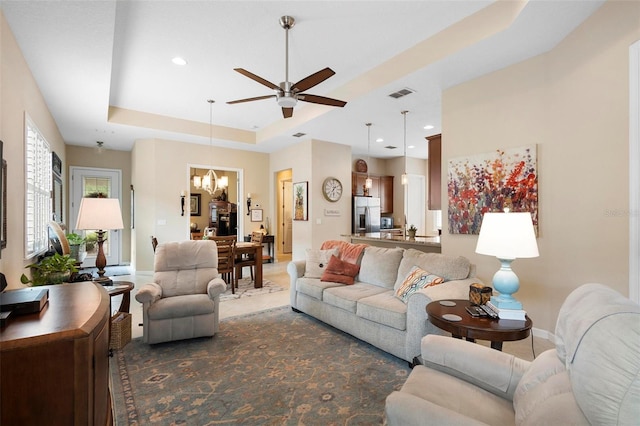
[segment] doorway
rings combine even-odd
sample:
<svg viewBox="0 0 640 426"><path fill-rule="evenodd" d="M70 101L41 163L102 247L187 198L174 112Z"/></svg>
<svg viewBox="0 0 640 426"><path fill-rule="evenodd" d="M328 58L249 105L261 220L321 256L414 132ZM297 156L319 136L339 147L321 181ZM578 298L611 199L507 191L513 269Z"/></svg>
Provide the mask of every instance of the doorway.
<svg viewBox="0 0 640 426"><path fill-rule="evenodd" d="M71 166L70 171L71 176L69 222L67 229L68 233L73 232L85 235L87 255L84 261L88 264L95 264L95 259L97 255L97 234L93 231L79 231L74 229L77 220L81 199L85 197L98 197L115 198L119 200L122 207L121 190L122 171L117 169L108 169L90 168ZM121 260L121 230L110 230L105 232L105 240L103 248L107 261L107 265L118 265Z"/></svg>
<svg viewBox="0 0 640 426"><path fill-rule="evenodd" d="M189 208L189 231L192 239L201 239L207 228L219 225L216 219L219 210L225 212L228 229L223 235L231 235L236 234L240 238L242 234L242 211L243 201L241 197L241 185L242 175L241 170L214 166L189 165L189 199L187 204ZM209 171L213 169L213 185L215 190L211 193L201 187L203 178ZM212 217L212 208L215 213L216 218ZM198 180L201 182L200 186L195 185Z"/></svg>
<svg viewBox="0 0 640 426"><path fill-rule="evenodd" d="M276 241L279 241L276 254L278 259L283 259L291 256L292 252L293 209L292 171L290 168L276 173L277 190L277 223L274 227L276 235Z"/></svg>

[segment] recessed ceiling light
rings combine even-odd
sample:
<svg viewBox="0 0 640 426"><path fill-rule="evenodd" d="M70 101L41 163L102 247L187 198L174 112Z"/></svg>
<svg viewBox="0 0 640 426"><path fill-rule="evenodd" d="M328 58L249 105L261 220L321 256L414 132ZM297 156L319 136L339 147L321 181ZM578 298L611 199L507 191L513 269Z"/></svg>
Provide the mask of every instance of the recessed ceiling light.
<svg viewBox="0 0 640 426"><path fill-rule="evenodd" d="M408 149L412 149L416 147L413 145L408 145L407 147Z"/></svg>
<svg viewBox="0 0 640 426"><path fill-rule="evenodd" d="M425 125L424 128L425 130L429 130L434 128L434 126L432 125Z"/></svg>
<svg viewBox="0 0 640 426"><path fill-rule="evenodd" d="M376 142L380 143L384 141L384 139L382 138L378 138L377 137Z"/></svg>
<svg viewBox="0 0 640 426"><path fill-rule="evenodd" d="M172 60L172 62L176 65L183 66L187 64L187 61L184 59L180 57L174 57Z"/></svg>

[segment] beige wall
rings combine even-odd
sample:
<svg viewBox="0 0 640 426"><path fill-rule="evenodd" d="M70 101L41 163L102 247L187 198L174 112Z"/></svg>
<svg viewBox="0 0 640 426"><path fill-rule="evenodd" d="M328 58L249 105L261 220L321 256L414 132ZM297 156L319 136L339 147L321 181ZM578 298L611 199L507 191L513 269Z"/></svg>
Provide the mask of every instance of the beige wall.
<svg viewBox="0 0 640 426"><path fill-rule="evenodd" d="M66 173L69 178L65 183L64 189L66 202L64 206L65 220L68 229L73 229L74 225L69 223L70 193L71 189L69 167L75 166L114 169L122 171L121 194L121 205L124 228L121 232L121 263L127 263L131 262L131 199L130 195L131 175L131 152L106 149L99 155L96 153L94 148L83 147L71 145L66 145L66 152L67 161L64 166Z"/></svg>
<svg viewBox="0 0 640 426"><path fill-rule="evenodd" d="M1 252L0 269L6 276L10 288L22 287L19 280L25 266L32 262L24 259L25 200L24 155L24 121L25 113L29 115L42 134L49 143L52 151L57 153L65 167L63 173L63 183L67 185L65 146L64 142L19 48L1 10L0 12L0 138L3 142L3 156L7 163L7 247Z"/></svg>
<svg viewBox="0 0 640 426"><path fill-rule="evenodd" d="M602 282L628 295L628 215L611 213L628 211L629 87L629 46L640 38L640 2L613 2L607 3L556 47L548 53L447 90L443 96L443 163L454 157L531 144L538 145L540 258L515 260L513 266L521 281L520 291L516 295L534 320L534 327L553 332L560 305L568 293L584 282ZM497 259L475 254L476 235L448 235L445 216L443 226L443 253L467 256L477 265L479 278L488 283L499 266ZM447 167L443 167L443 181L446 185ZM446 189L443 193L443 206L447 206Z"/></svg>
<svg viewBox="0 0 640 426"><path fill-rule="evenodd" d="M136 206L134 235L132 239L133 263L136 270L142 273L153 271L153 253L149 239L152 234L161 242L185 240L189 238L190 215L181 216L180 201L180 192L189 187L190 171L191 166L203 166L201 158L213 158L216 164L204 165L220 169L231 168L238 169L241 183L242 203L248 192L252 194L253 203L264 209L263 218L271 211L269 172L269 155L265 154L221 148L175 141L150 139L136 141L132 154L132 182L135 188ZM250 221L250 217L246 215L246 204L238 215L238 220L244 234L259 229L260 223ZM208 200L203 197L203 206Z"/></svg>

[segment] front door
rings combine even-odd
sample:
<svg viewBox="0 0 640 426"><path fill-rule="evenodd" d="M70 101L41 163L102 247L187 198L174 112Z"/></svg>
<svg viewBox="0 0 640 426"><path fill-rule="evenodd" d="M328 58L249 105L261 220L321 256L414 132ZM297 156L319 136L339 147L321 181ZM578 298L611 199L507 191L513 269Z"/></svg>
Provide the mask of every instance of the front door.
<svg viewBox="0 0 640 426"><path fill-rule="evenodd" d="M77 167L70 167L71 181L70 207L69 222L67 228L67 232L83 233L87 239L87 256L84 262L85 265L94 265L97 252L96 233L90 230L84 231L74 230L82 197L93 197L98 195L107 198L118 198L122 206L121 193L121 170ZM120 263L121 257L121 251L120 230L110 230L105 233L106 240L102 246L107 260L107 265L116 265Z"/></svg>

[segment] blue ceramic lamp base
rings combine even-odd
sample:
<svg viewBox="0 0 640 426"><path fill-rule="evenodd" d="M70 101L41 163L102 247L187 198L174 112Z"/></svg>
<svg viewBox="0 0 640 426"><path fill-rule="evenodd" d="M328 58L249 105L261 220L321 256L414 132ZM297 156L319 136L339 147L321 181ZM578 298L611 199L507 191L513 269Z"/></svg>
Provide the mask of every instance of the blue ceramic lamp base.
<svg viewBox="0 0 640 426"><path fill-rule="evenodd" d="M497 309L509 309L522 310L522 304L511 295L518 291L519 287L519 280L517 276L511 268L511 262L515 259L499 259L501 267L495 274L493 278L493 286L496 291L500 293L498 296L491 296L491 302Z"/></svg>

